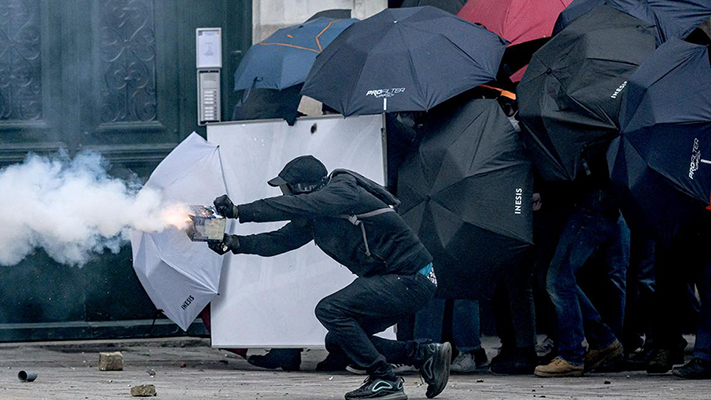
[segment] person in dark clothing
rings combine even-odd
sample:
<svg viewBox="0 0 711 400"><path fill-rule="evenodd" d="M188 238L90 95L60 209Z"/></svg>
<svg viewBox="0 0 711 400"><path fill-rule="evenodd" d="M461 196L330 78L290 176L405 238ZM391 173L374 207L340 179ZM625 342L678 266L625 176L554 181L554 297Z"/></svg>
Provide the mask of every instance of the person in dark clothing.
<svg viewBox="0 0 711 400"><path fill-rule="evenodd" d="M401 379L394 374L390 363L414 365L428 384L426 395L431 398L439 394L447 385L452 348L450 344L407 342L383 339L374 335L417 311L433 297L436 290L436 281L431 256L414 233L391 206L398 201L382 187L351 171L337 169L328 176L325 166L313 156L301 156L289 162L277 177L267 182L272 186L278 186L284 195L235 206L225 194L214 201L217 211L226 217L239 219L240 223L257 222L289 221L283 228L272 232L245 236L225 235L223 241L208 245L219 254L227 253L273 256L296 249L312 241L328 255L359 277L349 285L321 300L316 307L316 316L328 331L326 342L331 352L339 349L356 364L366 369L368 377L361 387L346 394L346 399L374 398L406 399Z"/></svg>

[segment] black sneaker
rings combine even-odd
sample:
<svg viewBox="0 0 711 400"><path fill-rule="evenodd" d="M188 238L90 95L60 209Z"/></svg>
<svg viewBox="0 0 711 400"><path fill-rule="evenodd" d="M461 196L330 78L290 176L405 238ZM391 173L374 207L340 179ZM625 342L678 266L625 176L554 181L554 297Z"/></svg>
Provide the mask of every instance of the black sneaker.
<svg viewBox="0 0 711 400"><path fill-rule="evenodd" d="M652 374L659 373L666 373L676 364L684 364L684 351L688 343L685 339L682 338L675 348L662 348L658 347L653 349L646 369L648 373Z"/></svg>
<svg viewBox="0 0 711 400"><path fill-rule="evenodd" d="M672 374L678 377L686 379L711 379L711 362L705 360L697 357L693 358L687 363L672 370Z"/></svg>
<svg viewBox="0 0 711 400"><path fill-rule="evenodd" d="M259 356L257 355L251 356L246 360L251 364L263 368L272 369L281 368L286 371L297 371L300 369L301 355L300 349L273 349L265 355Z"/></svg>
<svg viewBox="0 0 711 400"><path fill-rule="evenodd" d="M396 381L391 381L380 378L373 379L368 377L360 388L345 394L345 399L349 400L366 399L393 400L407 400L407 396L404 392L403 385L403 379L398 377Z"/></svg>
<svg viewBox="0 0 711 400"><path fill-rule="evenodd" d="M423 358L424 362L419 369L422 377L428 385L426 393L426 398L433 398L443 391L447 384L449 376L452 351L452 346L446 342L442 344L432 343L424 345L424 353Z"/></svg>

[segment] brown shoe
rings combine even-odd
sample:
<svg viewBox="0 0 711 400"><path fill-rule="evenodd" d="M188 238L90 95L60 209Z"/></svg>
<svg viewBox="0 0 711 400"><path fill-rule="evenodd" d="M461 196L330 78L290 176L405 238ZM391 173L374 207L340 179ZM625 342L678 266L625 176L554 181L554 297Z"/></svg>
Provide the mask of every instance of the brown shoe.
<svg viewBox="0 0 711 400"><path fill-rule="evenodd" d="M555 357L548 365L540 365L535 368L534 375L541 377L578 377L583 376L584 370L584 365L574 365L559 357Z"/></svg>
<svg viewBox="0 0 711 400"><path fill-rule="evenodd" d="M623 356L623 348L621 344L617 339L612 344L602 349L593 350L593 349L586 351L584 362L586 371L590 371L604 364Z"/></svg>

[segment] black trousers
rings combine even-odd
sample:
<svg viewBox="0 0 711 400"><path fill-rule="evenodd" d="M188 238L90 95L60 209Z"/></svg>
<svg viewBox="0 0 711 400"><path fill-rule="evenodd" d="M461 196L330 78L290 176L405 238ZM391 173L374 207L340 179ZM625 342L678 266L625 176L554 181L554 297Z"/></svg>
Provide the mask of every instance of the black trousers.
<svg viewBox="0 0 711 400"><path fill-rule="evenodd" d="M392 274L369 277L360 277L343 289L321 300L315 310L316 316L328 331L326 338L326 346L330 353L337 355L339 351L346 355L352 362L366 369L372 378L389 377L393 375L389 363L416 364L418 354L418 344L414 341L405 342L380 338L373 335L383 331L421 308L433 298L436 288L426 277L420 274L410 275L396 275Z"/></svg>

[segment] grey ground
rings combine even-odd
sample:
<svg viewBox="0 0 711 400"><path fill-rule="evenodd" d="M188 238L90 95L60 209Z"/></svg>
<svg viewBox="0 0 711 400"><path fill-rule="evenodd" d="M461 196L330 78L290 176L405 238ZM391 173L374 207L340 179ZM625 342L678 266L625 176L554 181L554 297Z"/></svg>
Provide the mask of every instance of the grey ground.
<svg viewBox="0 0 711 400"><path fill-rule="evenodd" d="M343 399L343 394L359 386L364 378L346 373L331 374L314 372L315 364L325 357L325 350L311 350L303 353L302 372L286 372L257 369L238 356L210 347L208 339L179 338L118 341L98 341L13 344L0 344L0 400L131 399L130 387L144 384L155 384L158 399L175 399ZM448 386L438 399L602 399L711 399L711 381L689 381L677 379L670 374L650 376L643 372L628 373L593 373L581 378L537 378L533 376L508 377L485 374L453 375ZM116 372L98 371L98 353L103 351L122 351L125 361L125 370ZM410 399L425 399L425 388L417 375L407 375L405 379L405 390ZM17 378L18 371L30 369L38 373L37 381L30 383L20 382ZM495 355L496 339L485 338L484 345L490 357ZM249 354L263 354L258 349Z"/></svg>

